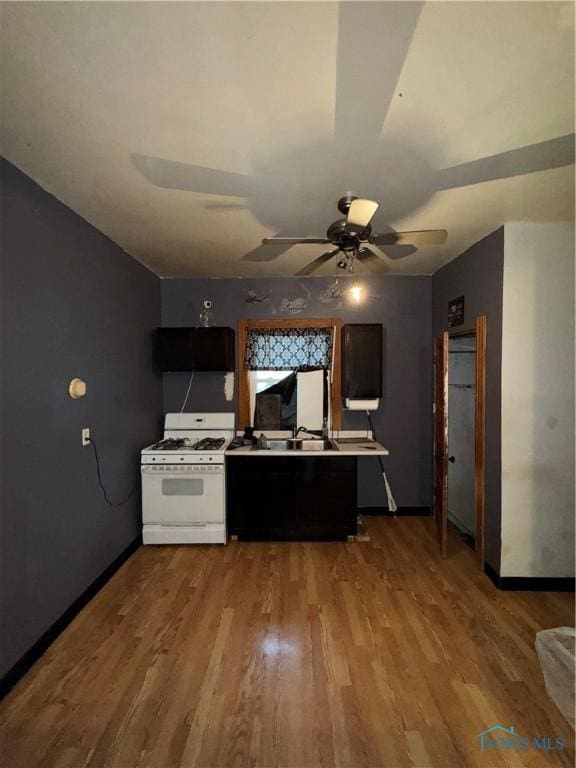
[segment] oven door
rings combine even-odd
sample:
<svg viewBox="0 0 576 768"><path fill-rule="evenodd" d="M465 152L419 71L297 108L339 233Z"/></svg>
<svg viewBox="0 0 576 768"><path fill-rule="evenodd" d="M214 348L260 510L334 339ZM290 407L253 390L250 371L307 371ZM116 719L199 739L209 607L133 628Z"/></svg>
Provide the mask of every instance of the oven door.
<svg viewBox="0 0 576 768"><path fill-rule="evenodd" d="M142 475L143 524L184 525L194 525L210 523L223 523L225 516L225 495L224 466L216 464L208 465L145 465L141 467Z"/></svg>

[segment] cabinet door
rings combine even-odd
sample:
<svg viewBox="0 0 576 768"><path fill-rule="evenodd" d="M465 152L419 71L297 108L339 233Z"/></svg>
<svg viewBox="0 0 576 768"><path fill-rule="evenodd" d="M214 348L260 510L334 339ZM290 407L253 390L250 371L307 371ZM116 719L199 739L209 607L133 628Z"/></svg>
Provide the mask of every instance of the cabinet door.
<svg viewBox="0 0 576 768"><path fill-rule="evenodd" d="M193 370L193 352L192 343L193 329L189 328L158 328L156 332L156 360L159 367L162 372L174 372L189 371Z"/></svg>
<svg viewBox="0 0 576 768"><path fill-rule="evenodd" d="M367 399L380 398L382 394L383 372L383 330L381 324L348 324L343 326L342 333L342 395L347 398L354 399Z"/></svg>
<svg viewBox="0 0 576 768"><path fill-rule="evenodd" d="M302 462L302 475L300 481L300 496L305 499L305 504L301 504L300 526L306 538L345 538L356 533L357 496L356 467L356 459L352 457L342 457L335 459L326 458L306 460Z"/></svg>
<svg viewBox="0 0 576 768"><path fill-rule="evenodd" d="M295 491L299 486L298 478L299 460L291 463L287 457L261 457L255 458L233 457L227 461L227 504L228 524L230 533L249 540L268 540L294 538L298 527L299 510Z"/></svg>
<svg viewBox="0 0 576 768"><path fill-rule="evenodd" d="M343 540L356 533L356 458L260 457L256 458L232 457L227 460L228 508L228 526L230 533L244 540Z"/></svg>
<svg viewBox="0 0 576 768"><path fill-rule="evenodd" d="M233 371L235 366L234 337L234 329L226 327L198 327L194 329L192 340L194 371Z"/></svg>
<svg viewBox="0 0 576 768"><path fill-rule="evenodd" d="M196 328L158 328L156 334L156 356L159 367L164 372L193 371L233 371L235 367L235 334L233 328L223 327L200 327Z"/></svg>

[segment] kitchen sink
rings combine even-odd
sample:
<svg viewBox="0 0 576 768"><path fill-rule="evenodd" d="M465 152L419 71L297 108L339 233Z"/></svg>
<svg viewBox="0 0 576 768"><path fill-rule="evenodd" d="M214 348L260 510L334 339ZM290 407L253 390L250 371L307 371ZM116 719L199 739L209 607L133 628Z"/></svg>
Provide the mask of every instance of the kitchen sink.
<svg viewBox="0 0 576 768"><path fill-rule="evenodd" d="M331 449L333 448L331 440L323 439L303 439L299 441L302 444L298 447L302 450L307 451L319 451Z"/></svg>
<svg viewBox="0 0 576 768"><path fill-rule="evenodd" d="M295 441L284 439L276 439L260 438L256 446L256 450L272 450L276 451L281 450L293 450L299 446L292 445Z"/></svg>
<svg viewBox="0 0 576 768"><path fill-rule="evenodd" d="M256 450L291 451L295 450L310 451L319 451L328 450L333 448L331 440L320 439L290 438L286 439L270 438L262 438L256 447Z"/></svg>

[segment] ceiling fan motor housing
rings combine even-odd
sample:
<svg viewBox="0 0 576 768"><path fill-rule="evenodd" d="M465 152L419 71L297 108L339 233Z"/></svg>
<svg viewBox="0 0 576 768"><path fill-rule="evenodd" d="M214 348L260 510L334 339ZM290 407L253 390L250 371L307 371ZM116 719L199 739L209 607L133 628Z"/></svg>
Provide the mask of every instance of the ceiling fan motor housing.
<svg viewBox="0 0 576 768"><path fill-rule="evenodd" d="M340 212L345 216L347 216L351 203L359 197L352 195L346 195L338 200L337 206Z"/></svg>
<svg viewBox="0 0 576 768"><path fill-rule="evenodd" d="M371 231L370 225L361 231L351 231L346 219L341 219L331 224L327 231L327 238L335 245L344 251L353 251L358 249L361 242L365 241L369 238Z"/></svg>

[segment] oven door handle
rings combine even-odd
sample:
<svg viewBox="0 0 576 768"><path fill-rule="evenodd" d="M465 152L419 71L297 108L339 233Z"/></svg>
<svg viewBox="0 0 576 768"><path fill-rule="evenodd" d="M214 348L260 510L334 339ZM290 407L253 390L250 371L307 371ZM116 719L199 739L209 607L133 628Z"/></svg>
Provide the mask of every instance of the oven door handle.
<svg viewBox="0 0 576 768"><path fill-rule="evenodd" d="M184 465L177 465L173 468L165 465L142 465L141 470L142 474L153 475L157 477L168 477L173 478L187 476L185 477L195 476L207 479L216 476L223 474L224 469L222 465L208 465L209 469L199 469L196 467L187 467Z"/></svg>

